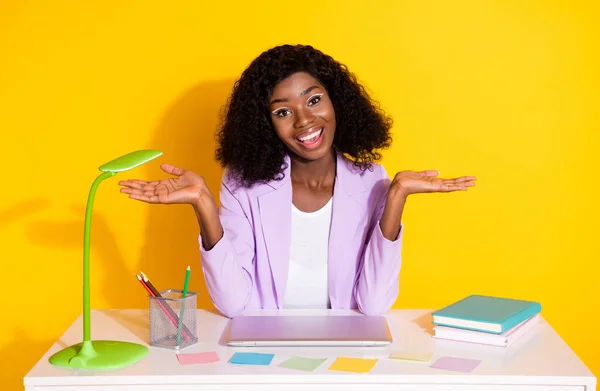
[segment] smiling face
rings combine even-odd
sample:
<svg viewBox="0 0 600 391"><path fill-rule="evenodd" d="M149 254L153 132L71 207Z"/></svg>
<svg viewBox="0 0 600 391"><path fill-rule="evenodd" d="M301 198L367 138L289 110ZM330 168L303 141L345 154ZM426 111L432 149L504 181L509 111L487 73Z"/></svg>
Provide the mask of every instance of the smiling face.
<svg viewBox="0 0 600 391"><path fill-rule="evenodd" d="M278 136L286 146L291 154L307 161L313 161L318 160L334 152L332 148L336 125L333 105L325 88L319 81L307 73L299 72L291 75L277 84L274 89L270 102L271 120Z"/></svg>

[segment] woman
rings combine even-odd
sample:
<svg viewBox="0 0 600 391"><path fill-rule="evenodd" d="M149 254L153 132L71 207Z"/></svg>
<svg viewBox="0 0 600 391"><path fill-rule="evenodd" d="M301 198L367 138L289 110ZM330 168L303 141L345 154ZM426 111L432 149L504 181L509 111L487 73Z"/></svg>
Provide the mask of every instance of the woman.
<svg viewBox="0 0 600 391"><path fill-rule="evenodd" d="M265 51L248 66L234 86L218 135L217 159L225 169L220 192L220 208L200 175L168 164L161 165L162 170L174 177L151 182L132 180L119 182L130 198L150 203L173 204L184 203L193 205L201 231L199 242L205 280L214 306L226 316L233 317L249 309L272 308L357 308L365 314L380 314L390 309L398 295L401 258L402 214L408 195L419 193L465 190L474 184L474 176L442 180L436 171L401 171L391 181L383 167L374 162L382 157L378 151L389 146L391 121L370 98L345 66L310 46L284 45Z"/></svg>

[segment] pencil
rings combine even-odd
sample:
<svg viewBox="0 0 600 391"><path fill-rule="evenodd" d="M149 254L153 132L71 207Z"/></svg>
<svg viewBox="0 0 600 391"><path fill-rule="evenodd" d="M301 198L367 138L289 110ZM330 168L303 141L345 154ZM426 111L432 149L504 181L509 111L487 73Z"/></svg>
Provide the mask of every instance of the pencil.
<svg viewBox="0 0 600 391"><path fill-rule="evenodd" d="M141 270L140 273L142 277L143 280L150 289L154 294L154 296L158 297L162 297L162 296L159 292L153 285L147 277Z"/></svg>
<svg viewBox="0 0 600 391"><path fill-rule="evenodd" d="M190 273L190 266L188 265L185 276L183 289L182 296L183 299L181 303L181 309L179 319L178 329L176 337L176 347L179 348L181 330L183 322L185 303L185 300L184 300L187 295Z"/></svg>
<svg viewBox="0 0 600 391"><path fill-rule="evenodd" d="M149 294L151 296L155 297L154 293L152 291L148 286L142 279L139 275L136 274L137 279L138 279L141 284L146 290Z"/></svg>

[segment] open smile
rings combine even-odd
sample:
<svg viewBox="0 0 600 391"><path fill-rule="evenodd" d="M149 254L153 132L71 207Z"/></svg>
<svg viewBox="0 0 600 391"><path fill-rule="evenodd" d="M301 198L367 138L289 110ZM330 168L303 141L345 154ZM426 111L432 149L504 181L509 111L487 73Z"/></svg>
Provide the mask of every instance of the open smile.
<svg viewBox="0 0 600 391"><path fill-rule="evenodd" d="M302 146L309 149L313 149L317 147L321 144L323 132L324 132L324 127L316 127L312 128L307 131L302 133L298 136L296 138L297 141L302 144Z"/></svg>

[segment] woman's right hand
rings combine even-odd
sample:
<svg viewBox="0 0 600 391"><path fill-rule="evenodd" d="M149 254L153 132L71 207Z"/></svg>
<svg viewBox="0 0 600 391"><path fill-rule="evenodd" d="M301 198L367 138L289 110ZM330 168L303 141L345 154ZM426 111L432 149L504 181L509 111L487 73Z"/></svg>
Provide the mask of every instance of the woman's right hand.
<svg viewBox="0 0 600 391"><path fill-rule="evenodd" d="M120 181L118 185L125 186L119 191L129 194L130 198L153 204L190 204L194 207L202 235L203 248L209 250L223 237L223 228L219 218L215 201L203 178L199 175L191 171L182 169L169 164L161 164L161 169L168 174L175 175L172 177L150 182L139 180L132 180Z"/></svg>
<svg viewBox="0 0 600 391"><path fill-rule="evenodd" d="M119 182L119 185L124 186L120 191L129 195L130 198L153 204L190 204L195 206L199 205L202 198L213 198L203 178L199 175L191 171L182 169L169 164L161 164L161 169L168 174L176 176L150 182L134 179Z"/></svg>

